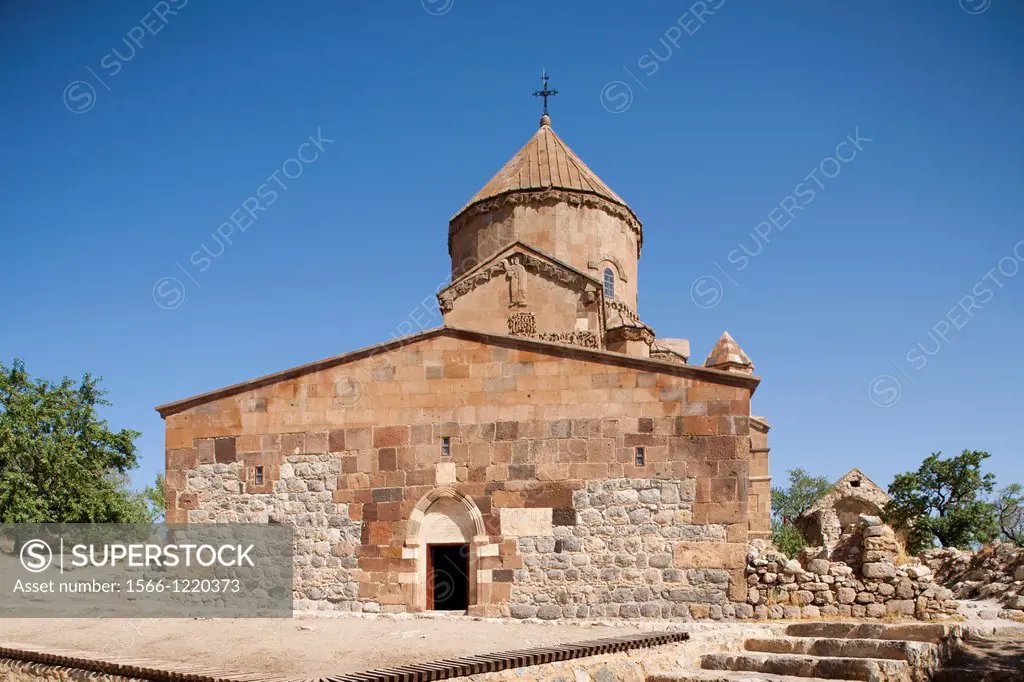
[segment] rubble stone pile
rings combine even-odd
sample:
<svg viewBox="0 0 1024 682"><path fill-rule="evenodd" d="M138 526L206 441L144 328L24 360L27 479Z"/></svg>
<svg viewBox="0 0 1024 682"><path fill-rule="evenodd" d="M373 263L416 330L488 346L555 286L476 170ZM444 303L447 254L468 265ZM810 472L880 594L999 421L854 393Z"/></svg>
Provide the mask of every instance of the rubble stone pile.
<svg viewBox="0 0 1024 682"><path fill-rule="evenodd" d="M957 599L996 599L1006 610L1017 612L1016 616L1024 616L1024 548L998 540L974 553L951 548L931 549L921 554L919 559L934 572L936 581L948 587Z"/></svg>
<svg viewBox="0 0 1024 682"><path fill-rule="evenodd" d="M824 548L805 549L796 560L753 546L748 556L747 576L748 590L747 603L754 606L754 618L787 619L843 616L877 618L892 616L912 617L922 620L943 620L957 613L959 604L953 599L953 591L934 582L931 568L919 563L897 567L898 547L894 531L875 516L861 516L858 531L861 548L859 571L842 561L830 561Z"/></svg>

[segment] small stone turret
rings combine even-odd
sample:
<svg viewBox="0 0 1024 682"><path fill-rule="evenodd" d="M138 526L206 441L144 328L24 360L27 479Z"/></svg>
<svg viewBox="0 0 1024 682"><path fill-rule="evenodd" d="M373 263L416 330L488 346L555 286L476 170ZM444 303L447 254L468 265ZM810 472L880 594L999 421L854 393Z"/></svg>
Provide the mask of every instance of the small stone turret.
<svg viewBox="0 0 1024 682"><path fill-rule="evenodd" d="M704 367L745 374L753 374L754 366L750 359L728 332L724 331L704 362Z"/></svg>

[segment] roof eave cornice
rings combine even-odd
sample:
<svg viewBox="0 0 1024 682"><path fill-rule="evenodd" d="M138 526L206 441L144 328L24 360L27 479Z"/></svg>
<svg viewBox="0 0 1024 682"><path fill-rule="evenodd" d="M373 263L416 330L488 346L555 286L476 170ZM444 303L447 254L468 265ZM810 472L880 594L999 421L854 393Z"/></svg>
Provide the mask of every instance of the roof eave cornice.
<svg viewBox="0 0 1024 682"><path fill-rule="evenodd" d="M694 365L682 365L667 361L637 357L605 350L587 348L529 338L483 332L445 326L428 330L347 353L334 356L162 405L153 408L165 419L170 416L200 405L352 362L441 335L503 347L528 347L567 358L577 358L670 375L696 378L718 384L749 389L752 395L762 379L758 376L737 374Z"/></svg>

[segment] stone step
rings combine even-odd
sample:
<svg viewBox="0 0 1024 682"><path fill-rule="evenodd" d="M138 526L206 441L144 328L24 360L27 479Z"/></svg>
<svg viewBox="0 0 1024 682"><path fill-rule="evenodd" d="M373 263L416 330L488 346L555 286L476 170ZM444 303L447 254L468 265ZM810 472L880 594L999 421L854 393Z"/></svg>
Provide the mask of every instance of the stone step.
<svg viewBox="0 0 1024 682"><path fill-rule="evenodd" d="M850 639L904 640L936 644L961 631L956 626L936 623L919 623L897 624L874 623L822 622L791 623L786 629L786 634L799 637L815 637L835 639L841 638Z"/></svg>
<svg viewBox="0 0 1024 682"><path fill-rule="evenodd" d="M773 637L747 639L744 648L748 651L767 653L808 655L824 657L864 658L896 660L918 662L937 647L933 644L900 640L793 637Z"/></svg>
<svg viewBox="0 0 1024 682"><path fill-rule="evenodd" d="M698 670L688 670L655 674L647 677L647 682L826 682L823 678L796 677L785 675L746 671ZM838 680L838 682L853 682L852 680ZM837 682L834 678L828 682Z"/></svg>
<svg viewBox="0 0 1024 682"><path fill-rule="evenodd" d="M905 661L863 658L822 657L818 656L789 654L747 653L707 654L702 657L701 668L709 670L747 671L778 675L788 675L793 677L820 678L835 680L860 680L864 682L912 682L912 667Z"/></svg>

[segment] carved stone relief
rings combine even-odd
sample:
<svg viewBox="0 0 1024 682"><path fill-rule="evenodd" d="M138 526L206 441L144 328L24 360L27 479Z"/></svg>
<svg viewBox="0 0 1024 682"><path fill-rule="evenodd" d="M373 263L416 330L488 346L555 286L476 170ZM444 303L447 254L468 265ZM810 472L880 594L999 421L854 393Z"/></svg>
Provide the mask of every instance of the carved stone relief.
<svg viewBox="0 0 1024 682"><path fill-rule="evenodd" d="M573 330L573 331L562 332L540 333L535 336L540 340L569 344L594 349L599 348L598 339L597 335L592 331Z"/></svg>
<svg viewBox="0 0 1024 682"><path fill-rule="evenodd" d="M528 312L518 312L508 315L508 327L510 335L560 343L564 343L589 348L599 348L598 336L595 332L587 330L576 330L561 332L537 332L535 316Z"/></svg>
<svg viewBox="0 0 1024 682"><path fill-rule="evenodd" d="M527 283L525 266L520 262L512 262L510 257L506 273L510 286L510 307L522 307L526 305L526 293Z"/></svg>
<svg viewBox="0 0 1024 682"><path fill-rule="evenodd" d="M534 337L536 334L536 323L534 313L526 312L517 312L509 314L508 321L508 325L509 335L516 336Z"/></svg>
<svg viewBox="0 0 1024 682"><path fill-rule="evenodd" d="M653 343L655 338L655 333L649 327L643 326L621 326L607 330L607 337L609 341L616 341L620 340L629 341L641 341L649 345Z"/></svg>
<svg viewBox="0 0 1024 682"><path fill-rule="evenodd" d="M438 294L439 306L443 312L450 312L456 299L472 291L499 275L507 276L510 283L510 307L521 307L526 305L526 272L531 271L560 284L583 291L588 304L598 299L599 289L597 283L588 277L576 272L523 252L514 252L506 258L492 263L468 274Z"/></svg>
<svg viewBox="0 0 1024 682"><path fill-rule="evenodd" d="M610 309L609 312L617 314L624 319L638 324L642 324L639 315L630 308L624 303L618 300L605 300L606 309ZM609 314L608 317L613 318L614 314Z"/></svg>

